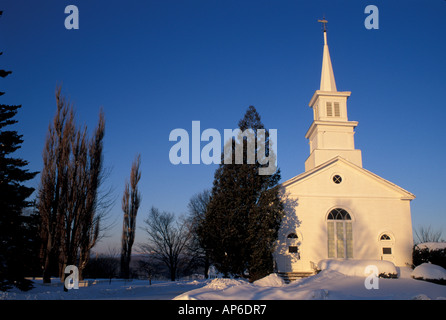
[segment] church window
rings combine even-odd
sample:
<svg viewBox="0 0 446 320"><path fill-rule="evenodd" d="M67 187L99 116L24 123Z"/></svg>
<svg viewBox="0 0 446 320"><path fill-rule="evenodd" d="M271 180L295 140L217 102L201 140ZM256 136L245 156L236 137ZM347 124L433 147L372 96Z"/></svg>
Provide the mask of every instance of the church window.
<svg viewBox="0 0 446 320"><path fill-rule="evenodd" d="M346 210L338 208L331 210L328 216L328 220L351 220L351 218L349 214Z"/></svg>
<svg viewBox="0 0 446 320"><path fill-rule="evenodd" d="M298 247L296 246L289 246L289 253L298 253Z"/></svg>
<svg viewBox="0 0 446 320"><path fill-rule="evenodd" d="M380 239L381 240L391 240L391 237L389 235L385 234L383 234Z"/></svg>
<svg viewBox="0 0 446 320"><path fill-rule="evenodd" d="M390 254L388 255L392 254L392 248L388 247L384 247L382 248L383 254Z"/></svg>
<svg viewBox="0 0 446 320"><path fill-rule="evenodd" d="M290 239L297 239L298 237L295 233L291 233L289 234L288 234L287 238Z"/></svg>
<svg viewBox="0 0 446 320"><path fill-rule="evenodd" d="M337 184L340 184L342 181L342 177L339 175L334 175L333 178L333 182Z"/></svg>
<svg viewBox="0 0 446 320"><path fill-rule="evenodd" d="M353 234L351 218L350 214L344 209L338 208L331 210L327 218L328 257L329 258L353 258Z"/></svg>
<svg viewBox="0 0 446 320"><path fill-rule="evenodd" d="M340 111L340 106L339 102L326 102L326 116L329 117L339 117L341 116Z"/></svg>
<svg viewBox="0 0 446 320"><path fill-rule="evenodd" d="M327 115L328 117L332 117L333 115L332 103L331 102L327 102L326 105Z"/></svg>
<svg viewBox="0 0 446 320"><path fill-rule="evenodd" d="M340 106L338 102L334 102L334 116L336 117L340 117Z"/></svg>

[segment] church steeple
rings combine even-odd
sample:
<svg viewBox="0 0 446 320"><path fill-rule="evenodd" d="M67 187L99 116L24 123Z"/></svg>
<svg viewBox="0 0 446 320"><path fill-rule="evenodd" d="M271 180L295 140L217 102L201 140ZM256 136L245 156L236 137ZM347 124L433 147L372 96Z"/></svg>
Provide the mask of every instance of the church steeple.
<svg viewBox="0 0 446 320"><path fill-rule="evenodd" d="M335 157L339 156L361 167L362 167L362 159L361 150L355 149L354 142L354 129L359 122L348 120L347 109L347 100L351 93L347 91L343 92L337 91L332 65L327 42L326 19L318 21L324 24L324 42L322 68L320 85L320 89L316 90L309 104L313 110L314 120L305 137L309 140L310 148L310 154L305 163L305 170L307 171Z"/></svg>
<svg viewBox="0 0 446 320"><path fill-rule="evenodd" d="M327 42L327 33L324 24L324 41L323 56L322 69L320 86L320 90L323 91L328 91L335 92L337 91L336 86L335 79L332 66L329 50ZM327 20L323 20L321 21L325 21Z"/></svg>

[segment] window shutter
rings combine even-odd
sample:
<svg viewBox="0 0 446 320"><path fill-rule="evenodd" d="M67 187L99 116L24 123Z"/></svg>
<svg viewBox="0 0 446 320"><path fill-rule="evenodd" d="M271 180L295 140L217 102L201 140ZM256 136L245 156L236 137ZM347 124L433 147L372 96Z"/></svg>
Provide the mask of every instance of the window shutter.
<svg viewBox="0 0 446 320"><path fill-rule="evenodd" d="M326 104L327 114L328 117L332 117L333 115L332 104L331 102L327 102Z"/></svg>
<svg viewBox="0 0 446 320"><path fill-rule="evenodd" d="M340 117L340 107L338 102L335 102L334 105L334 116L336 117Z"/></svg>

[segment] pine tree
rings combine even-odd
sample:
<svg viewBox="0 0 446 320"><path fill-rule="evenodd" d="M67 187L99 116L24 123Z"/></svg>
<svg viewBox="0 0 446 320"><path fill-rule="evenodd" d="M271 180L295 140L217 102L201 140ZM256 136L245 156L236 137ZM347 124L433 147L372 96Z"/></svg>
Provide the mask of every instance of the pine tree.
<svg viewBox="0 0 446 320"><path fill-rule="evenodd" d="M126 182L122 203L122 209L124 213L121 255L121 275L124 279L128 279L130 274L130 264L133 244L135 239L136 219L137 214L141 200L141 196L137 186L141 177L140 164L140 155L138 155L132 165L130 177L130 184Z"/></svg>
<svg viewBox="0 0 446 320"><path fill-rule="evenodd" d="M272 175L260 175L259 170L265 165L258 161L262 156L259 150L260 145L255 144L255 162L249 161L248 145L257 141L257 135L264 128L259 115L254 107L250 106L245 115L238 124L241 131L246 132L251 129L253 134L238 142L234 138L229 143L232 150L232 163L222 163L215 173L211 198L204 221L199 229L200 234L209 250L211 259L219 271L226 275L248 276L253 281L267 275L273 271L273 259L272 255L283 215L283 205L280 198L279 191L280 170L278 168ZM243 164L236 164L236 153L237 143L243 147ZM266 156L273 152L268 147L269 138L268 131L265 132Z"/></svg>
<svg viewBox="0 0 446 320"><path fill-rule="evenodd" d="M9 289L12 284L22 290L26 290L32 287L30 282L24 279L26 268L28 242L30 234L27 230L28 225L31 224L31 218L22 214L24 208L31 207L33 202L27 200L35 190L22 184L34 178L37 172L31 172L23 167L28 166L28 161L19 158L15 158L8 156L21 147L23 140L23 136L12 130L5 130L5 127L17 123L17 120L13 120L21 105L10 105L0 104L0 290ZM0 76L3 78L12 73L11 71L0 70ZM5 93L1 91L1 96Z"/></svg>

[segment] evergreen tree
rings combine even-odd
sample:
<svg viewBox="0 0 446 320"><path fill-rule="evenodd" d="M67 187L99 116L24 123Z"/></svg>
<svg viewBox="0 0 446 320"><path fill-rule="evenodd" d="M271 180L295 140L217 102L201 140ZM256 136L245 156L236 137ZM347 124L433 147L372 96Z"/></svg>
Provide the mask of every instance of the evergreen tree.
<svg viewBox="0 0 446 320"><path fill-rule="evenodd" d="M34 178L37 172L31 172L23 167L28 166L28 161L18 158L8 156L20 148L23 141L23 136L12 130L5 130L5 128L18 122L13 119L21 105L11 105L0 104L0 290L4 290L9 288L14 285L23 291L32 288L32 284L24 279L25 273L27 269L29 242L32 233L26 229L32 225L32 216L26 216L22 214L23 209L31 206L32 202L27 200L35 190L22 184ZM0 76L3 78L10 74L11 71L0 70ZM5 93L1 91L1 96Z"/></svg>
<svg viewBox="0 0 446 320"><path fill-rule="evenodd" d="M280 169L269 175L259 174L259 170L265 165L261 158L273 154L269 147L269 135L267 130L264 137L265 147L263 156L261 146L257 143L257 139L264 128L259 115L254 107L250 106L245 115L238 124L241 131L247 133L250 129L252 134L238 141L234 137L229 146L225 146L225 153L222 158L228 157L227 150L232 150L232 163L223 162L215 172L212 194L207 210L205 219L198 230L209 251L211 259L219 271L226 275L248 276L251 282L273 272L273 259L272 255L283 215L283 205L280 198L278 183L280 179ZM236 151L239 146L243 147L243 164L237 164ZM255 161L250 160L249 149L250 142L255 144Z"/></svg>

